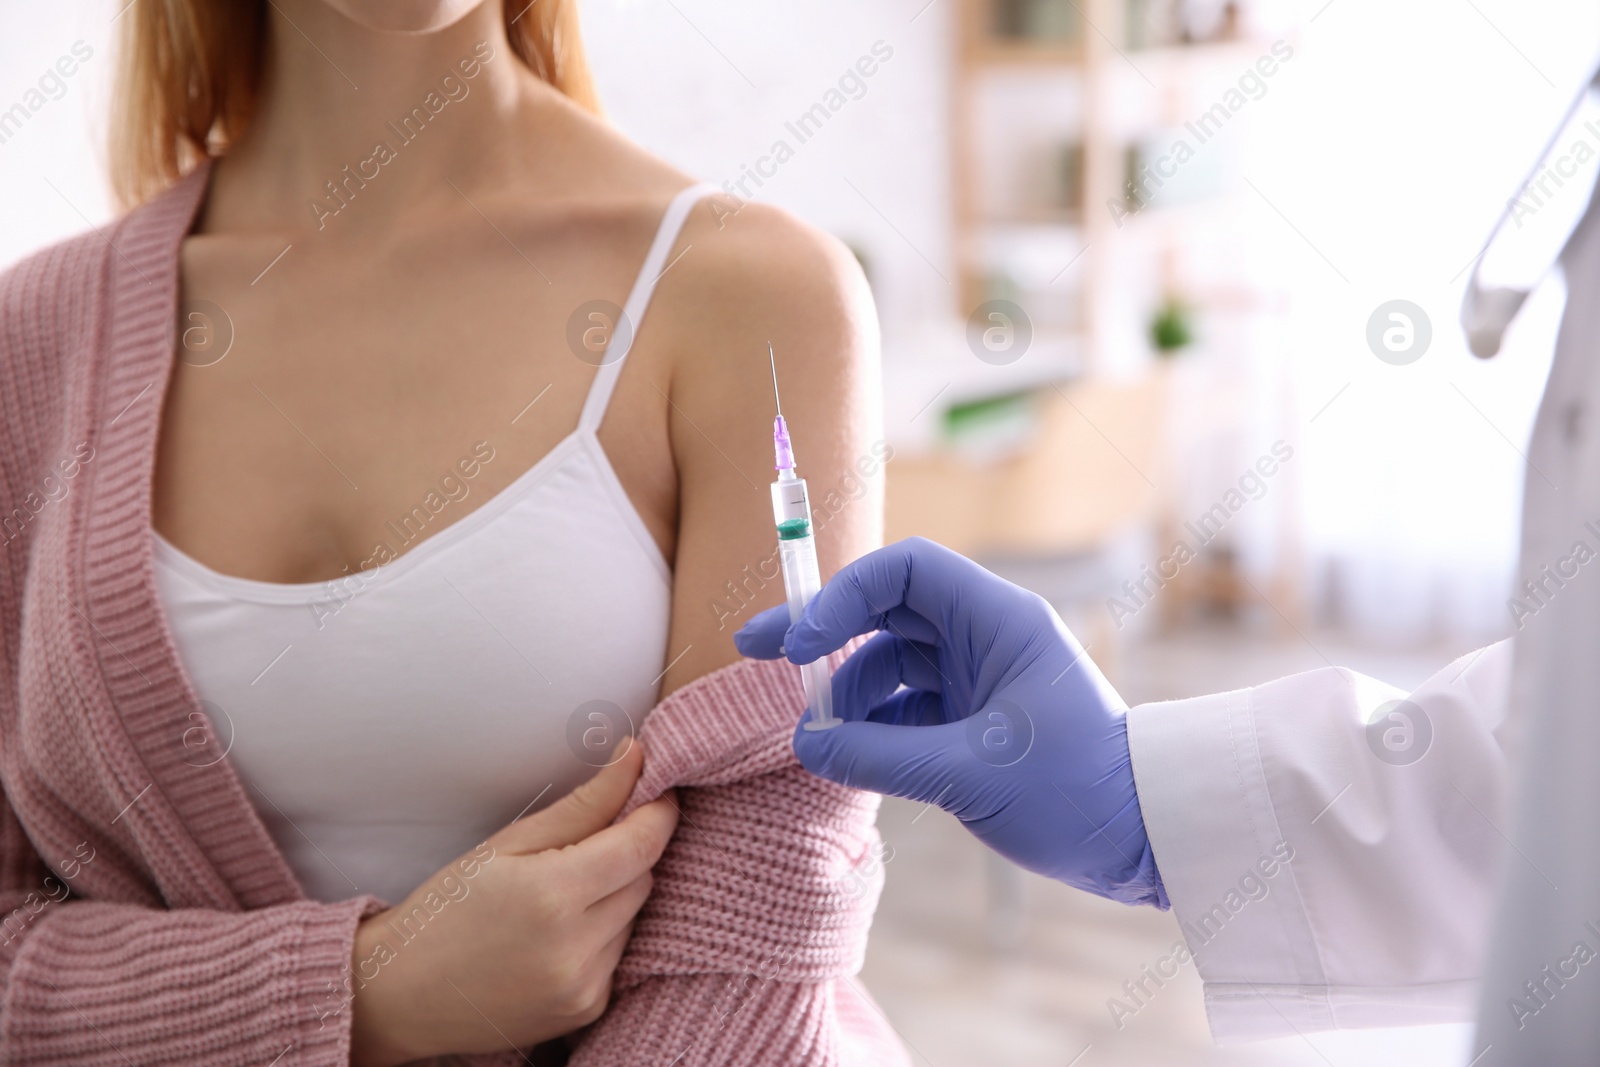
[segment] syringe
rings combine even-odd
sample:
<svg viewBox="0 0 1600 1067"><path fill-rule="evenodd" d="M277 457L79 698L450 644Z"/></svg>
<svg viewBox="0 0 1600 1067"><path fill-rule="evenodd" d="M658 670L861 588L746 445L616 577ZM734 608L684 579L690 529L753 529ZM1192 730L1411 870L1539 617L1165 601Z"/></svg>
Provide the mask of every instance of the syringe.
<svg viewBox="0 0 1600 1067"><path fill-rule="evenodd" d="M806 483L796 475L793 449L778 397L775 357L769 342L777 414L774 425L775 465L779 476L770 488L777 532L779 556L791 623L798 620L805 606L821 590L821 584ZM825 656L800 667L803 689L812 717L803 725L806 730L826 729L839 724L832 711L831 673Z"/></svg>

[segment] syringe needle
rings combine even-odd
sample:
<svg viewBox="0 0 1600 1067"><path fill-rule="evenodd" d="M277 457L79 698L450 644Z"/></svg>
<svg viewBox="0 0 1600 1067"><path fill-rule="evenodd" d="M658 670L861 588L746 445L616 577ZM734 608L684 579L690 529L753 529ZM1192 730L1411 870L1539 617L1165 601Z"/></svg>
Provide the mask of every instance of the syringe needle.
<svg viewBox="0 0 1600 1067"><path fill-rule="evenodd" d="M775 401L777 408L777 414L781 418L781 399L779 395L775 364L775 356L770 340L769 343L769 360L771 364L774 389Z"/></svg>
<svg viewBox="0 0 1600 1067"><path fill-rule="evenodd" d="M789 477L793 477L794 460L792 447L786 423L781 412L781 402L779 398L775 366L775 357L769 340L769 356L773 372L774 392L777 411L773 426L775 461L775 468Z"/></svg>

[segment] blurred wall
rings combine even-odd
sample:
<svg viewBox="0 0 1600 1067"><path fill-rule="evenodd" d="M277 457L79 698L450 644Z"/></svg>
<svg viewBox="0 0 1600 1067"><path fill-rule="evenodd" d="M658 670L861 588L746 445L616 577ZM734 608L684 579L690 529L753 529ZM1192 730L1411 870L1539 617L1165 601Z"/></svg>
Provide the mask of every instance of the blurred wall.
<svg viewBox="0 0 1600 1067"><path fill-rule="evenodd" d="M745 183L758 199L783 206L861 249L868 259L886 333L901 332L924 316L949 313L947 113L948 24L956 7L948 0L815 0L806 4L732 3L721 0L586 0L581 10L605 106L619 126L650 149L708 181L736 183L782 140L795 152L763 185ZM858 88L846 86L843 105L803 144L787 126L839 86L841 78L879 42L893 54Z"/></svg>
<svg viewBox="0 0 1600 1067"><path fill-rule="evenodd" d="M1292 396L1265 398L1295 419L1310 580L1352 625L1403 637L1443 627L1489 634L1505 625L1503 598L1514 554L1525 442L1562 303L1559 285L1538 293L1497 361L1481 365L1466 354L1454 322L1466 266L1594 58L1600 39L1600 7L1578 0L1385 3L1381 0L1269 0L1270 22L1293 29L1298 56L1250 111L1255 134L1239 149L1250 185L1233 190L1271 250L1260 269L1293 294L1294 331L1259 358L1291 372ZM885 329L887 426L897 434L927 431L935 419L916 416L958 366L970 366L951 282L947 94L955 0L818 0L803 6L724 0L585 0L584 19L605 102L619 127L698 177L744 186L852 242L868 259ZM111 21L127 0L41 5L4 0L0 38L0 109L20 99L80 40L93 56L0 147L0 263L111 217L98 155L112 64ZM1394 297L1417 301L1433 320L1434 350L1409 368L1380 365L1362 342L1367 315ZM843 102L803 145L788 126L833 91ZM794 153L757 186L745 176L782 140ZM876 46L893 53L860 83L839 80Z"/></svg>
<svg viewBox="0 0 1600 1067"><path fill-rule="evenodd" d="M1482 640L1511 632L1507 599L1518 539L1525 448L1551 354L1563 291L1558 277L1537 293L1509 334L1502 355L1487 363L1469 355L1457 320L1468 268L1600 53L1600 7L1582 0L1378 3L1373 0L1334 0L1301 27L1301 67L1263 102L1264 127L1249 167L1260 224L1275 232L1276 264L1295 294L1293 364L1308 546L1323 605L1369 637L1390 641L1449 633ZM1366 321L1378 306L1395 298L1415 302L1432 321L1433 343L1422 358L1405 367L1379 361L1365 342Z"/></svg>
<svg viewBox="0 0 1600 1067"><path fill-rule="evenodd" d="M100 223L112 216L98 150L112 71L111 20L119 8L110 2L37 4L6 0L0 6L0 112L20 102L79 40L92 52L64 84L59 97L52 91L22 125L6 130L0 153L0 265L9 264L27 252Z"/></svg>

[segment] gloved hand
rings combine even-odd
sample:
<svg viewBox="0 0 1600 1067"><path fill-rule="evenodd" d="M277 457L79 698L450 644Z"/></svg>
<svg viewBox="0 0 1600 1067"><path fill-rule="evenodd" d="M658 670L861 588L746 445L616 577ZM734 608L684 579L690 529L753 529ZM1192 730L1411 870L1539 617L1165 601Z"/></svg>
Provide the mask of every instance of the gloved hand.
<svg viewBox="0 0 1600 1067"><path fill-rule="evenodd" d="M1046 601L936 543L915 537L864 556L835 574L792 627L784 605L756 615L733 638L742 655L806 663L836 650L857 635L882 630L846 660L833 679L834 712L843 722L829 730L794 732L794 750L808 771L841 784L938 805L955 816L984 843L1025 868L1111 899L1168 907L1143 822L1131 767L1125 720L1126 706Z"/></svg>

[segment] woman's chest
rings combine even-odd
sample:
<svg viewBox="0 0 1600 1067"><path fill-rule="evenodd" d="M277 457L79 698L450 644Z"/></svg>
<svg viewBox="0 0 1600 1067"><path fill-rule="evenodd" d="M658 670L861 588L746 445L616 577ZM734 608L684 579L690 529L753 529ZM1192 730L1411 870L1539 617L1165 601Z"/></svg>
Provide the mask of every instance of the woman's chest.
<svg viewBox="0 0 1600 1067"><path fill-rule="evenodd" d="M589 492L598 459L584 450L566 450L539 477L395 562L335 581L294 586L247 582L209 572L158 542L155 563L156 585L185 670L204 708L209 728L185 736L184 760L197 767L228 758L261 818L311 896L336 900L361 890L397 901L431 872L525 810L560 798L609 760L654 704L666 648L672 586L664 563L606 494Z"/></svg>
<svg viewBox="0 0 1600 1067"><path fill-rule="evenodd" d="M596 372L594 351L616 327L603 305L622 302L631 278L629 263L596 255L546 277L515 256L511 264L488 248L443 248L362 262L349 256L291 247L264 271L249 268L268 251L235 244L185 250L177 355L163 411L154 491L154 525L185 551L224 573L281 583L320 580L359 570L389 529L437 498L448 504L434 524L442 529L498 494L573 434ZM670 552L676 505L663 392L640 386L661 374L661 347L643 338L629 356L628 387L617 389L601 431L617 477L662 551Z"/></svg>

